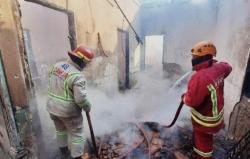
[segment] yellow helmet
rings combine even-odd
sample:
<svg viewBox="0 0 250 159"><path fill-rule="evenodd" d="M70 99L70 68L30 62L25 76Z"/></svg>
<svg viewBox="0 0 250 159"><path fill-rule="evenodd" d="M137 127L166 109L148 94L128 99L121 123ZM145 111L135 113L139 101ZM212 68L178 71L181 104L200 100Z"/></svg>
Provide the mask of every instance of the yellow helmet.
<svg viewBox="0 0 250 159"><path fill-rule="evenodd" d="M209 55L216 56L216 48L212 42L206 41L202 41L193 46L192 51L191 49L192 55L198 56L202 56Z"/></svg>

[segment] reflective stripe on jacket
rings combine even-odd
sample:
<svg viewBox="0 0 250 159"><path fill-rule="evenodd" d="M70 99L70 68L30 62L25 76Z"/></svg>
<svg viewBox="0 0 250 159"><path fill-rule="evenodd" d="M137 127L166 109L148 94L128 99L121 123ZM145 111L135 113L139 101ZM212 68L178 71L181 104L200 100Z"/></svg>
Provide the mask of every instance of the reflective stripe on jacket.
<svg viewBox="0 0 250 159"><path fill-rule="evenodd" d="M210 67L209 62L206 61L198 65L195 69L197 71L192 77L188 84L188 89L184 96L184 103L191 107L191 111L193 124L194 128L207 131L212 131L210 132L216 131L222 127L223 123L223 118L224 108L223 110L224 102L224 96L223 98L224 92L223 93L224 85L224 80L230 73L232 69L231 66L226 63L213 61L213 63Z"/></svg>
<svg viewBox="0 0 250 159"><path fill-rule="evenodd" d="M87 94L85 87L86 87L86 81L84 77L75 66L70 63L66 61L62 61L55 64L50 71L49 76L49 84L48 93L47 110L52 114L62 117L67 117L76 116L81 114L81 108L85 109L90 106L86 96Z"/></svg>

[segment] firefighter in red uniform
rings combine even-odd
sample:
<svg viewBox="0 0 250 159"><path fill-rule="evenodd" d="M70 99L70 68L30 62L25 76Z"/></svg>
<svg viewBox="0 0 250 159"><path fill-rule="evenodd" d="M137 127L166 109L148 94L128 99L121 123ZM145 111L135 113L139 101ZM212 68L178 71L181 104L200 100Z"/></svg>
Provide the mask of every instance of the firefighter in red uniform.
<svg viewBox="0 0 250 159"><path fill-rule="evenodd" d="M217 133L220 129L224 127L223 115L224 111L224 100L223 96L224 80L230 73L232 69L230 65L224 62L218 62L212 58L216 55L216 48L213 43L207 41L203 41L196 44L191 51L192 53L192 62L193 70L197 72L192 76L189 82L187 92L183 96L183 101L187 106L191 107L191 114L193 129L194 150L196 159L212 159L213 149L213 134Z"/></svg>

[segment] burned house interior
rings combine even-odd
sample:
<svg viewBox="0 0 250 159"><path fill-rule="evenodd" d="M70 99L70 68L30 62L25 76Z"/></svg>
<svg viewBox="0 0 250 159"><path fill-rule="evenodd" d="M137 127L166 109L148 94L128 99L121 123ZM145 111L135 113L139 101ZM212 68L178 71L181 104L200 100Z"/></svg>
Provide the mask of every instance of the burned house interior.
<svg viewBox="0 0 250 159"><path fill-rule="evenodd" d="M0 159L145 159L250 159L250 19L250 0L65 0L0 0ZM74 115L61 116L50 111L60 111L57 107L58 99L73 102L74 106L62 104L65 110L72 106L79 117L77 121ZM70 68L77 72L59 72L56 65L63 61L62 70L66 71ZM197 92L203 88L201 84L204 80L207 95L203 98L203 92ZM59 130L58 119L62 124L66 134ZM78 96L84 96L80 98L82 106L76 103ZM62 151L65 146L62 141L66 142L66 153ZM50 95L53 91L63 95ZM78 63L73 60L77 58L83 60ZM196 105L198 98L203 100ZM78 87L83 90L77 92ZM75 126L76 122L81 128ZM206 69L204 63L208 64ZM80 135L74 132L79 131ZM79 138L74 139L75 135ZM61 80L63 84L59 85Z"/></svg>

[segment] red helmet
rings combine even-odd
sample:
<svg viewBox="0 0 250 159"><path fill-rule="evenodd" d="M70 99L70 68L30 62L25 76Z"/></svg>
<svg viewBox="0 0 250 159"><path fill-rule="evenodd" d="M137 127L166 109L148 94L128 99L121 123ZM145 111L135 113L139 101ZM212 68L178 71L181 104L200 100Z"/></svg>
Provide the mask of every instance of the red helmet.
<svg viewBox="0 0 250 159"><path fill-rule="evenodd" d="M72 51L69 51L68 53L71 58L72 54L73 56L78 58L79 59L83 60L85 62L90 62L94 57L94 53L89 49L83 46L79 46L79 47Z"/></svg>

